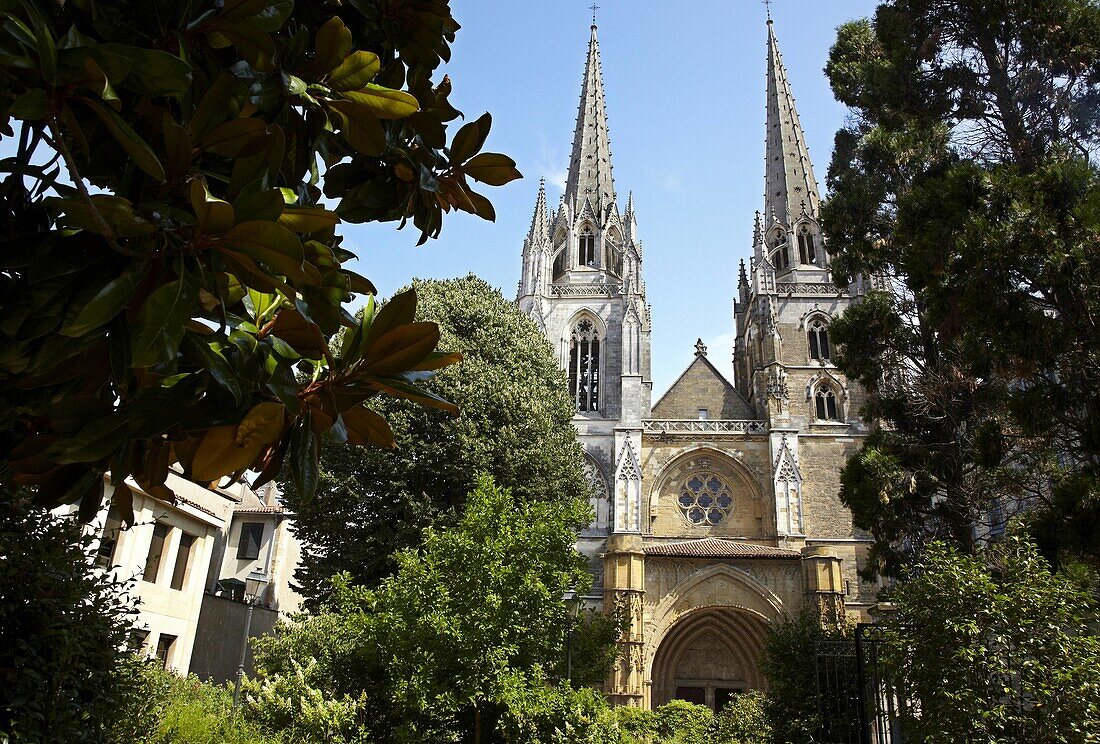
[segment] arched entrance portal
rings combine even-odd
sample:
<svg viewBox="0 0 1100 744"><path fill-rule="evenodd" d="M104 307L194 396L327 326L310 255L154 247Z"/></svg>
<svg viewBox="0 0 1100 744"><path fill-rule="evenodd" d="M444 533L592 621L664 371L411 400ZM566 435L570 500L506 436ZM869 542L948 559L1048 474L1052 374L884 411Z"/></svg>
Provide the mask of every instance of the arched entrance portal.
<svg viewBox="0 0 1100 744"><path fill-rule="evenodd" d="M764 642L766 621L755 613L737 608L707 608L692 612L675 623L664 636L655 655L652 670L651 706L656 707L675 699L683 699L710 707L717 711L735 694L752 689L762 689L766 684L757 664Z"/></svg>

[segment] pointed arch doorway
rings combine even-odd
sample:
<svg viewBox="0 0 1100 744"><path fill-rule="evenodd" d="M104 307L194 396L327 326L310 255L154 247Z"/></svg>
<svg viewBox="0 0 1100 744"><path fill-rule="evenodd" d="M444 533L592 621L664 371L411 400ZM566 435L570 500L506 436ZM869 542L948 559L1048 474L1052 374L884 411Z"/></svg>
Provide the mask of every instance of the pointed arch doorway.
<svg viewBox="0 0 1100 744"><path fill-rule="evenodd" d="M657 707L677 698L709 707L718 712L734 695L753 689L764 689L766 682L759 668L759 659L763 649L766 621L756 613L729 607L698 609L677 621L664 636L655 654L652 669L651 707Z"/></svg>

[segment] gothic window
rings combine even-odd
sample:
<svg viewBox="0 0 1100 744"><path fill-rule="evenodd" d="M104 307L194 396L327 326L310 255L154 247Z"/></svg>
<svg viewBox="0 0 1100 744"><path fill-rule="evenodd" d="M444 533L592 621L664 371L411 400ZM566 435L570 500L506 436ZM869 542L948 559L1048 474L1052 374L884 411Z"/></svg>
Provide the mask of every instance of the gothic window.
<svg viewBox="0 0 1100 744"><path fill-rule="evenodd" d="M579 239L579 245L578 266L592 268L596 268L595 254L595 236L592 231L591 227L586 225Z"/></svg>
<svg viewBox="0 0 1100 744"><path fill-rule="evenodd" d="M824 320L820 318L815 318L808 323L808 331L809 355L811 359L822 361L829 361L831 358L831 352L827 328Z"/></svg>
<svg viewBox="0 0 1100 744"><path fill-rule="evenodd" d="M729 513L733 505L731 490L721 476L713 472L703 471L690 474L681 486L677 502L685 517L693 524L701 526L713 526L719 524Z"/></svg>
<svg viewBox="0 0 1100 744"><path fill-rule="evenodd" d="M552 274L555 281L563 277L566 271L566 262L567 254L565 250L560 250L554 257Z"/></svg>
<svg viewBox="0 0 1100 744"><path fill-rule="evenodd" d="M777 229L774 234L774 249L771 256L771 261L776 270L784 270L790 267L790 258L785 231Z"/></svg>
<svg viewBox="0 0 1100 744"><path fill-rule="evenodd" d="M836 393L830 386L821 385L814 394L816 419L819 421L841 421Z"/></svg>
<svg viewBox="0 0 1100 744"><path fill-rule="evenodd" d="M800 259L801 264L816 264L817 260L815 235L811 231L808 226L802 225L798 233L798 240Z"/></svg>
<svg viewBox="0 0 1100 744"><path fill-rule="evenodd" d="M606 268L617 276L621 276L623 268L623 251L620 239L617 233L612 233L605 241L604 267Z"/></svg>
<svg viewBox="0 0 1100 744"><path fill-rule="evenodd" d="M597 411L599 406L599 336L594 324L590 319L586 318L578 322L572 331L569 367L569 377L570 391L576 404L577 410L582 412Z"/></svg>

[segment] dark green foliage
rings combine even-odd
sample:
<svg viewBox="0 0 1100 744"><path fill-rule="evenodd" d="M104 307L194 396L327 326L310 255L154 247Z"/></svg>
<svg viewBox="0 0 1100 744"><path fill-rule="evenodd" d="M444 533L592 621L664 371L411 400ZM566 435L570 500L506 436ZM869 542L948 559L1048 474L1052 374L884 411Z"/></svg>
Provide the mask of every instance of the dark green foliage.
<svg viewBox="0 0 1100 744"><path fill-rule="evenodd" d="M841 494L858 523L876 536L868 570L892 573L931 539L944 539L967 551L975 548L973 527L990 528L989 515L1004 506L1034 508L1036 533L1051 556L1074 553L1100 560L1100 386L1095 372L1100 366L1100 265L1095 258L1100 231L1100 176L1093 157L1100 143L1100 6L1093 0L990 4L965 1L896 0L880 4L874 19L841 26L826 69L837 97L852 108L852 123L838 134L828 178L830 197L821 211L838 282L859 275L875 277L886 290L847 312L831 329L843 354L835 361L870 394L864 415L883 425L844 469Z"/></svg>
<svg viewBox="0 0 1100 744"><path fill-rule="evenodd" d="M820 713L818 702L816 653L818 642L847 640L852 637L848 626L837 628L823 627L820 615L812 610L805 610L798 615L774 622L768 626L761 668L769 682L768 692L764 700L766 716L773 730L772 736L775 744L801 744L818 740L825 722ZM833 722L834 726L841 725L845 722Z"/></svg>
<svg viewBox="0 0 1100 744"><path fill-rule="evenodd" d="M734 697L716 716L712 738L713 744L769 744L773 741L772 734L772 727L767 717L766 698L765 694L759 691L750 691Z"/></svg>
<svg viewBox="0 0 1100 744"><path fill-rule="evenodd" d="M470 276L456 280L414 282L418 298L416 321L432 321L440 327L440 347L463 354L463 364L444 370L423 386L432 393L452 401L462 409L461 418L397 400L379 401L376 406L392 425L397 448L391 451L326 447L319 496L312 502L291 499L297 512L296 530L305 545L303 565L297 576L305 594L315 600L323 598L329 577L346 570L357 583L374 584L394 570L394 552L418 544L423 528L446 524L459 514L479 472L489 473L500 486L509 488L520 502L543 500L567 504L588 496L582 469L582 456L571 421L573 412L564 377L545 338L534 322L483 280Z"/></svg>
<svg viewBox="0 0 1100 744"><path fill-rule="evenodd" d="M258 680L248 686L250 713L271 727L329 740L351 740L358 736L376 742L458 741L479 728L482 742L502 740L493 732L511 704L558 706L543 697L549 670L562 664L568 619L561 596L570 585L584 592L590 579L584 559L572 548L578 522L588 517L586 501L522 501L484 476L478 479L460 520L446 529L427 528L421 548L401 551L396 557L397 571L374 589L350 584L347 575L339 576L321 610L256 645ZM509 726L531 714L516 711ZM559 702L572 697L561 693Z"/></svg>
<svg viewBox="0 0 1100 744"><path fill-rule="evenodd" d="M126 704L129 689L122 650L127 644L132 607L122 584L104 580L91 565L90 544L73 517L57 517L32 504L26 494L4 493L0 501L0 670L0 738L8 737L13 742L101 742L106 737L115 707Z"/></svg>
<svg viewBox="0 0 1100 744"><path fill-rule="evenodd" d="M362 445L393 446L386 422L364 404L377 396L398 396L453 410L453 406L418 392L417 384L458 358L433 352L439 335L430 324L410 325L413 302L355 320L342 307L356 295L374 297L371 282L346 267L354 257L341 243L340 222L412 221L424 240L439 235L443 213L458 209L493 220L492 204L471 189L468 178L495 186L521 176L507 156L480 151L492 125L488 114L464 125L448 140L446 126L461 115L449 102L450 79L431 83L458 30L447 1L293 2L289 0L4 2L0 23L0 134L7 155L0 168L0 483L32 487L43 506L80 502L85 521L99 510L107 470L116 486L132 475L147 492L170 500L165 478L173 463L199 485L256 470L262 483L275 476L285 460L299 489L312 496L321 436ZM114 489L123 522L133 522L127 488ZM327 343L345 328L350 342L333 351ZM335 212L321 205L327 192Z"/></svg>
<svg viewBox="0 0 1100 744"><path fill-rule="evenodd" d="M1018 742L1090 742L1100 736L1100 639L1089 630L1097 622L1094 573L1087 589L1052 571L1029 540L1014 535L974 557L965 555L941 543L932 544L895 590L896 612L887 617L889 662L897 671L896 681L919 705L919 715L908 721L907 742L979 741L1006 744Z"/></svg>
<svg viewBox="0 0 1100 744"><path fill-rule="evenodd" d="M576 687L599 687L608 678L620 652L616 643L626 628L627 617L593 611L584 611L574 625L572 645L572 684Z"/></svg>

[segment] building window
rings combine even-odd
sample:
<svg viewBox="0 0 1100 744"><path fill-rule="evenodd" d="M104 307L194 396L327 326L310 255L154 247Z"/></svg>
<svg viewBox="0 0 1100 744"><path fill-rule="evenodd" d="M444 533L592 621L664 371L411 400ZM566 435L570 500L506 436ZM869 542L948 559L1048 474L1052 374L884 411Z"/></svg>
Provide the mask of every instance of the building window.
<svg viewBox="0 0 1100 744"><path fill-rule="evenodd" d="M599 407L599 338L594 323L588 319L583 319L575 326L571 339L569 371L570 392L576 404L577 410L582 412L597 411Z"/></svg>
<svg viewBox="0 0 1100 744"><path fill-rule="evenodd" d="M798 240L800 260L801 264L816 264L817 259L816 254L816 243L814 235L807 226L803 225L798 232Z"/></svg>
<svg viewBox="0 0 1100 744"><path fill-rule="evenodd" d="M111 506L104 524L102 535L100 539L95 560L96 565L108 569L114 562L114 555L118 542L122 524L116 506Z"/></svg>
<svg viewBox="0 0 1100 744"><path fill-rule="evenodd" d="M698 420L709 420L709 413L707 408L698 408Z"/></svg>
<svg viewBox="0 0 1100 744"><path fill-rule="evenodd" d="M816 318L808 323L808 332L809 354L811 359L822 361L829 361L831 357L831 352L826 323L820 318Z"/></svg>
<svg viewBox="0 0 1100 744"><path fill-rule="evenodd" d="M717 474L710 472L701 472L690 475L681 486L678 503L683 514L692 524L702 526L711 526L719 524L729 513L733 504L733 498L725 481Z"/></svg>
<svg viewBox="0 0 1100 744"><path fill-rule="evenodd" d="M259 557L264 528L263 523L242 523L239 538L237 552L237 558L241 560L253 560Z"/></svg>
<svg viewBox="0 0 1100 744"><path fill-rule="evenodd" d="M776 270L785 270L789 268L790 262L786 234L781 230L777 230L774 234L774 239L775 247L772 253L771 259L772 263Z"/></svg>
<svg viewBox="0 0 1100 744"><path fill-rule="evenodd" d="M595 254L595 237L590 227L586 225L579 239L579 248L578 265L582 267L596 268Z"/></svg>
<svg viewBox="0 0 1100 744"><path fill-rule="evenodd" d="M567 253L563 248L555 255L553 263L552 276L555 281L564 276L566 272L566 261Z"/></svg>
<svg viewBox="0 0 1100 744"><path fill-rule="evenodd" d="M156 652L156 656L160 661L163 667L167 670L173 647L178 637L172 635L161 633L158 639Z"/></svg>
<svg viewBox="0 0 1100 744"><path fill-rule="evenodd" d="M143 575L143 580L151 583L155 583L158 577L161 560L165 542L170 529L168 525L159 522L154 525L153 533L149 548Z"/></svg>
<svg viewBox="0 0 1100 744"><path fill-rule="evenodd" d="M833 389L829 387L820 387L815 394L816 418L820 421L841 421L838 411L837 397Z"/></svg>
<svg viewBox="0 0 1100 744"><path fill-rule="evenodd" d="M175 590L182 590L186 580L196 539L191 534L183 533L181 536L177 553L170 587Z"/></svg>

